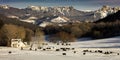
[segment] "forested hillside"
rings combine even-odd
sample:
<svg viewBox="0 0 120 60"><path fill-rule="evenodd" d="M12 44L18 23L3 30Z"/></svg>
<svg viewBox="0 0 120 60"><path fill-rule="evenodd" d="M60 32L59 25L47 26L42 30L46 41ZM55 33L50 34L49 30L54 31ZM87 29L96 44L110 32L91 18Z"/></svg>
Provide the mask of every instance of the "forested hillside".
<svg viewBox="0 0 120 60"><path fill-rule="evenodd" d="M10 46L11 42L11 39L22 39L22 41L29 42L30 42L30 41L33 35L34 36L37 29L37 31L41 31L41 30L38 26L28 23L22 22L16 19L8 18L3 15L0 15L0 45L5 46Z"/></svg>

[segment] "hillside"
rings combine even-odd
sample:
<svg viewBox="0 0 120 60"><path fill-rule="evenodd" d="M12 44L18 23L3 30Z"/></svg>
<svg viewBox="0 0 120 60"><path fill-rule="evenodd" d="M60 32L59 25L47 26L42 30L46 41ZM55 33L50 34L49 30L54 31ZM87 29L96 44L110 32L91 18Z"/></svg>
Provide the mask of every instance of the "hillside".
<svg viewBox="0 0 120 60"><path fill-rule="evenodd" d="M5 16L2 14L0 14L0 21L1 21L5 24L12 24L20 26L31 29L32 30L36 30L34 29L39 28L39 26L29 23L23 22L18 19L13 18L9 18Z"/></svg>
<svg viewBox="0 0 120 60"><path fill-rule="evenodd" d="M109 15L106 17L95 22L95 23L106 22L104 23L111 22L120 21L120 9L119 11L113 14Z"/></svg>
<svg viewBox="0 0 120 60"><path fill-rule="evenodd" d="M40 27L36 25L29 23L23 22L18 19L13 18L9 18L5 16L0 14L0 46L11 46L11 40L14 39L21 39L23 41L29 43L32 39L33 41L32 37L35 36L39 37L39 39L41 35L45 34L42 32ZM40 36L36 36L39 34ZM44 40L43 38L42 40Z"/></svg>
<svg viewBox="0 0 120 60"><path fill-rule="evenodd" d="M104 18L96 21L95 23L94 21L94 27L93 25L92 32L93 30L95 35L96 34L95 36L99 35L98 36L98 38L104 38L116 36L120 36L120 11L119 11L115 13L107 16L107 17Z"/></svg>

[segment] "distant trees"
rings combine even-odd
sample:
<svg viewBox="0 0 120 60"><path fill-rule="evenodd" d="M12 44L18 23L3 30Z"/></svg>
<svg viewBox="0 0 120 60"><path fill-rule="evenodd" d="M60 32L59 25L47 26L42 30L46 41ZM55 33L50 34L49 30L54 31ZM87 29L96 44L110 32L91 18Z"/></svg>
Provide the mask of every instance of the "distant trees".
<svg viewBox="0 0 120 60"><path fill-rule="evenodd" d="M5 16L2 14L0 14L0 25L3 21L4 24L11 24L24 27L25 28L27 28L31 30L36 30L34 29L39 28L39 26L29 23L20 21L19 19L11 18L9 18ZM2 26L1 24L0 26ZM1 23L1 21L2 21L2 22Z"/></svg>
<svg viewBox="0 0 120 60"><path fill-rule="evenodd" d="M85 37L91 37L95 39L98 38L105 38L115 36L119 36L120 34L120 11L117 11L119 12L110 15L105 18L104 18L92 23L80 22L82 23L76 23L66 24L62 26L58 26L50 27L49 25L49 28L51 28L46 30L49 31L49 32L46 33L49 34L50 31L50 35L51 34L55 34L62 31L63 32L67 33L76 37L76 38Z"/></svg>
<svg viewBox="0 0 120 60"><path fill-rule="evenodd" d="M11 39L19 39L19 38L23 40L25 37L25 29L24 28L13 25L9 24L5 24L1 29L0 34L3 34L1 36L2 40L6 41L7 42L7 46L10 46L11 42Z"/></svg>
<svg viewBox="0 0 120 60"><path fill-rule="evenodd" d="M1 28L4 24L2 20L0 18L0 30Z"/></svg>
<svg viewBox="0 0 120 60"><path fill-rule="evenodd" d="M45 26L47 27L43 28L43 30L46 35L49 34L54 34L60 31L61 31L61 30L60 26L54 25L48 25L50 26Z"/></svg>
<svg viewBox="0 0 120 60"><path fill-rule="evenodd" d="M31 38L33 34L32 30L24 28L23 27L10 24L5 24L5 26L4 24L0 30L0 45L5 46L11 46L11 39L22 39L22 41L26 42L30 42L31 40Z"/></svg>
<svg viewBox="0 0 120 60"><path fill-rule="evenodd" d="M95 38L101 38L103 36L101 32L99 31L93 31L93 33L92 37Z"/></svg>
<svg viewBox="0 0 120 60"><path fill-rule="evenodd" d="M70 32L71 30L71 34L72 34L76 37L80 37L84 34L83 33L82 29L78 28L80 27L74 26L72 27L71 28Z"/></svg>
<svg viewBox="0 0 120 60"><path fill-rule="evenodd" d="M72 25L71 30L71 34L75 35L75 37L79 38L85 36L87 36L87 32L88 34L90 32L92 27L91 24L92 23L78 23L80 24L76 24Z"/></svg>
<svg viewBox="0 0 120 60"><path fill-rule="evenodd" d="M25 33L26 35L24 41L25 43L26 41L29 45L31 40L32 42L32 37L34 33L32 30L28 29L27 28Z"/></svg>
<svg viewBox="0 0 120 60"><path fill-rule="evenodd" d="M59 38L59 40L63 41L64 42L72 42L76 41L76 38L72 35L65 32L60 32L56 34Z"/></svg>
<svg viewBox="0 0 120 60"><path fill-rule="evenodd" d="M11 43L11 39L16 39L17 38L18 39L19 38L23 40L25 42L30 42L32 38L34 32L32 32L38 28L41 28L39 26L35 25L34 25L30 23L23 22L17 19L9 18L5 16L2 14L0 14L0 45L4 46L2 45L7 46L5 45L10 46Z"/></svg>
<svg viewBox="0 0 120 60"><path fill-rule="evenodd" d="M120 21L118 20L117 20L113 22L108 21L110 22L101 22L97 23L99 22L95 23L84 23L86 22L78 23L68 24L61 26L57 26L51 27L49 26L50 29L49 30L47 26L47 31L50 31L50 36L51 34L54 35L54 38L51 39L55 40L56 39L57 41L58 37L55 37L57 36L53 34L58 34L60 38L61 35L62 39L64 35L64 39L61 40L67 39L67 36L70 35L74 36L75 38L86 37L92 37L93 39L104 38L115 36L116 36L120 35ZM49 32L46 33L49 35Z"/></svg>
<svg viewBox="0 0 120 60"><path fill-rule="evenodd" d="M91 36L94 38L105 38L109 37L116 36L120 35L120 21L116 20L118 21L110 22L104 22L96 23L93 27L91 33L92 31Z"/></svg>
<svg viewBox="0 0 120 60"><path fill-rule="evenodd" d="M56 34L50 35L49 39L50 37L50 40L48 41L55 42L59 41L66 42L72 42L76 41L76 40L75 36L63 31L57 33Z"/></svg>
<svg viewBox="0 0 120 60"><path fill-rule="evenodd" d="M38 28L38 30L37 28L34 32L34 36L35 40L33 40L39 43L37 44L43 43L41 42L45 41L45 36L43 31L40 31L42 30Z"/></svg>

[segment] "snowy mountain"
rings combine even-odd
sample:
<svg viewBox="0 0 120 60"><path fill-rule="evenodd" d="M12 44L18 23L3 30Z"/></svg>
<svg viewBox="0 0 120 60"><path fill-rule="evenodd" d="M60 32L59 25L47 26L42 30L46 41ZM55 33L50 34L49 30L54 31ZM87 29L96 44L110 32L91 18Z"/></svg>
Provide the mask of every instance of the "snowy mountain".
<svg viewBox="0 0 120 60"><path fill-rule="evenodd" d="M0 5L0 8L5 9L9 9L10 8L9 5Z"/></svg>
<svg viewBox="0 0 120 60"><path fill-rule="evenodd" d="M26 8L21 9L12 7L9 6L9 9L5 9L2 7L8 7L6 5L4 6L5 5L0 5L2 8L0 8L0 13L5 15L8 16L16 16L20 18L20 19L29 18L29 17L34 16L38 18L44 17L47 16L60 16L71 17L75 17L79 16L77 17L90 14L90 12L86 12L77 10L73 7L71 6L55 7L50 7L36 6L29 6ZM77 20L80 20L80 18L77 18ZM83 20L82 17L81 19ZM74 20L76 20L75 18Z"/></svg>
<svg viewBox="0 0 120 60"><path fill-rule="evenodd" d="M106 17L97 21L96 22L96 23L103 22L113 22L120 21L120 11L117 12Z"/></svg>
<svg viewBox="0 0 120 60"><path fill-rule="evenodd" d="M101 19L111 14L115 13L120 10L120 7L114 7L106 6L107 5L104 6L100 9L95 12L96 15L97 13L100 14L100 19Z"/></svg>
<svg viewBox="0 0 120 60"><path fill-rule="evenodd" d="M104 6L101 8L97 10L93 11L85 11L87 10L83 11L77 10L73 7L71 6L55 7L51 7L37 6L29 6L25 8L22 9L11 7L7 5L0 5L0 14L2 14L10 18L14 18L24 21L24 22L33 23L34 20L34 23L38 23L37 24L41 22L47 22L58 23L73 22L71 23L76 22L93 22L97 20L101 19L105 17L118 11L119 9L120 11L120 8L118 7L114 7ZM55 18L54 19L49 18L51 19L48 18L51 17ZM56 18L53 17L58 16L57 18Z"/></svg>
<svg viewBox="0 0 120 60"><path fill-rule="evenodd" d="M40 25L38 26L44 27L48 25L59 24L66 24L72 21L68 18L63 16L51 16L49 17L44 17L35 21L37 22L34 24Z"/></svg>
<svg viewBox="0 0 120 60"><path fill-rule="evenodd" d="M35 20L37 20L39 18L32 16L26 19L21 19L20 21L26 22L29 23L35 24Z"/></svg>
<svg viewBox="0 0 120 60"><path fill-rule="evenodd" d="M59 17L61 16L54 18L51 20L51 22L56 23L64 23L69 21L69 19L65 17Z"/></svg>
<svg viewBox="0 0 120 60"><path fill-rule="evenodd" d="M53 10L53 13L59 13L63 15L65 15L65 13L69 14L70 10L75 9L71 6L66 7L68 6L65 7L49 7L37 6L29 6L25 9L30 9L34 11L38 11L47 12L52 12Z"/></svg>

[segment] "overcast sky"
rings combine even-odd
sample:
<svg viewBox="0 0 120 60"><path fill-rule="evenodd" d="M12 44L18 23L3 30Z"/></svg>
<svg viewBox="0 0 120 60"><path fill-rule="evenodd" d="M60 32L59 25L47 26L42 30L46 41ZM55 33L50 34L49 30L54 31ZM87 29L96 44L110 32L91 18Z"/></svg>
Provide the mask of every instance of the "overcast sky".
<svg viewBox="0 0 120 60"><path fill-rule="evenodd" d="M24 8L30 5L43 6L72 6L80 10L94 10L99 8L103 6L104 5L108 5L113 7L114 6L120 6L120 0L0 0L0 4L6 4L11 6L20 8Z"/></svg>

